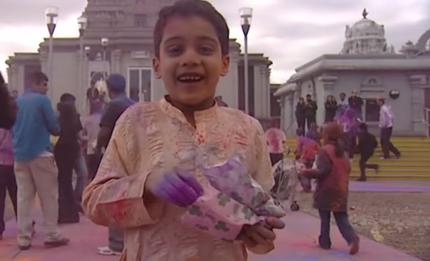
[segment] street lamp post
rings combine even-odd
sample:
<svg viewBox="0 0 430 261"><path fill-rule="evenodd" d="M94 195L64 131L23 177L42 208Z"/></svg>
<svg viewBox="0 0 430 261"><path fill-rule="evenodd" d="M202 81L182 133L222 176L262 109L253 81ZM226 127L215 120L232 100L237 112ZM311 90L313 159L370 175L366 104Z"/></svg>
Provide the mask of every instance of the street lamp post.
<svg viewBox="0 0 430 261"><path fill-rule="evenodd" d="M103 48L103 61L107 61L107 54L106 50L108 45L109 45L109 39L107 38L101 38L101 45Z"/></svg>
<svg viewBox="0 0 430 261"><path fill-rule="evenodd" d="M101 45L103 48L103 59L104 63L108 65L107 72L107 74L110 74L110 63L107 58L107 48L109 44L109 39L104 37L105 38L101 38Z"/></svg>
<svg viewBox="0 0 430 261"><path fill-rule="evenodd" d="M249 114L249 91L248 60L248 33L250 29L252 17L252 8L246 7L242 7L239 11L241 19L241 25L244 36L244 76L245 98L245 112Z"/></svg>
<svg viewBox="0 0 430 261"><path fill-rule="evenodd" d="M84 71L85 63L85 57L83 43L83 36L87 26L87 18L84 16L80 16L77 21L79 28L79 43L80 47L79 48L79 61L80 59L79 66L79 77L80 81L79 96L80 96L79 100L83 100L84 108L86 107L85 96L85 79L86 79Z"/></svg>
<svg viewBox="0 0 430 261"><path fill-rule="evenodd" d="M53 35L56 27L58 15L58 8L56 7L50 7L46 9L45 13L47 26L49 34L49 41L48 62L48 75L49 81L51 84L49 91L50 97L53 98L53 84L52 86L53 80L53 49Z"/></svg>

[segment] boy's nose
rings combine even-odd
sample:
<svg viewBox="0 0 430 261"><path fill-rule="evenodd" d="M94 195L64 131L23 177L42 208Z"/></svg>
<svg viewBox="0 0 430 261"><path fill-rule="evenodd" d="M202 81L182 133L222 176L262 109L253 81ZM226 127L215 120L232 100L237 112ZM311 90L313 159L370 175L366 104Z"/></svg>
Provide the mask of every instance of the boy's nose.
<svg viewBox="0 0 430 261"><path fill-rule="evenodd" d="M199 64L200 62L200 56L193 50L187 50L184 54L181 60L181 65L184 66L194 66Z"/></svg>

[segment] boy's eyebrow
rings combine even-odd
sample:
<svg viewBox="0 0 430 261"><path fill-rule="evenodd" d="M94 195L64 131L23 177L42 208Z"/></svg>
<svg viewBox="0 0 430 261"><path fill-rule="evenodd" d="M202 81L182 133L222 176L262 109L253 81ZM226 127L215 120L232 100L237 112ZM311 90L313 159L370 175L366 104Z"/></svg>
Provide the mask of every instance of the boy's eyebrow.
<svg viewBox="0 0 430 261"><path fill-rule="evenodd" d="M213 37L207 36L198 36L197 39L201 41L207 41L218 42L218 39ZM164 39L164 43L169 43L169 42L182 40L185 38L181 36L173 36L171 37L170 37L165 40Z"/></svg>

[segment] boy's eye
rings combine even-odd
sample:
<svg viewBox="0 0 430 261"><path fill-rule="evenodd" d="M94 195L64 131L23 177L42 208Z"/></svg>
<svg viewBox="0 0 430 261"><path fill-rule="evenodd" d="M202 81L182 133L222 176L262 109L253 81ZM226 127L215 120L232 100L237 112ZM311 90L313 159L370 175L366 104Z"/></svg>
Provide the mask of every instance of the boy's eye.
<svg viewBox="0 0 430 261"><path fill-rule="evenodd" d="M173 45L175 46L171 46L167 48L167 52L169 55L174 56L178 55L182 53L183 49L182 47L178 45Z"/></svg>
<svg viewBox="0 0 430 261"><path fill-rule="evenodd" d="M212 46L204 45L199 47L199 52L204 55L209 55L213 53L215 51L213 47Z"/></svg>

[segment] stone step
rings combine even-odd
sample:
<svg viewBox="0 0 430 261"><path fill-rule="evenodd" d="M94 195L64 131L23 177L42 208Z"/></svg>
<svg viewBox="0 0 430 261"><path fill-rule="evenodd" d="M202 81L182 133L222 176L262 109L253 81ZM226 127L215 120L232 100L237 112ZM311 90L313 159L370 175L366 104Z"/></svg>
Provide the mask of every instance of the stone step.
<svg viewBox="0 0 430 261"><path fill-rule="evenodd" d="M424 176L429 176L430 179L430 170L402 170L396 169L398 170L380 170L376 175L376 172L372 170L368 170L365 172L369 174L367 175L376 176ZM359 175L359 170L354 170L350 173L353 175Z"/></svg>
<svg viewBox="0 0 430 261"><path fill-rule="evenodd" d="M366 172L368 180L370 181L374 180L375 181L430 181L430 175L423 175L425 176L419 175L388 175L380 176L368 175ZM350 176L350 180L355 180L361 176L357 173L355 174Z"/></svg>
<svg viewBox="0 0 430 261"><path fill-rule="evenodd" d="M430 166L390 166L385 166L379 165L380 167L379 171L381 172L388 171L398 171L396 170L403 171L412 171L417 170L421 171L422 170L426 170L430 172ZM357 165L353 166L352 171L359 171L359 167L360 166Z"/></svg>

